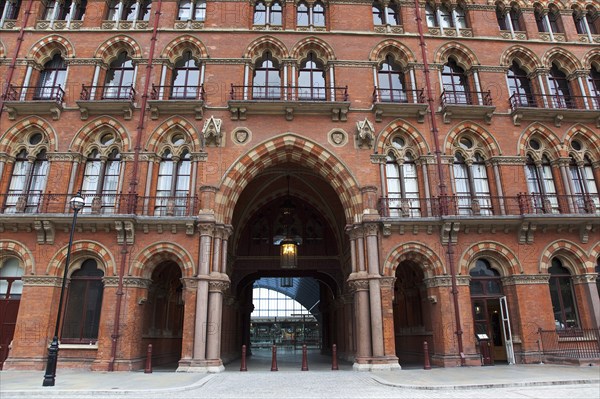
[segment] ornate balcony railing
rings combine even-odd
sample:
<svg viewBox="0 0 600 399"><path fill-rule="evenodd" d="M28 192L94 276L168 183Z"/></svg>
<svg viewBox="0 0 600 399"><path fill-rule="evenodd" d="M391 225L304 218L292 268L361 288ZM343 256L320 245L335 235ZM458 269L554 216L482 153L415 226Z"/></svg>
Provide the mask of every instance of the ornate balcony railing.
<svg viewBox="0 0 600 399"><path fill-rule="evenodd" d="M492 106L493 104L490 90L486 92L474 91L458 91L444 90L440 96L440 100L443 108L447 105L473 105Z"/></svg>
<svg viewBox="0 0 600 399"><path fill-rule="evenodd" d="M4 100L7 101L51 101L59 104L63 103L65 93L61 86L62 85L44 86L15 86L11 84L6 92Z"/></svg>
<svg viewBox="0 0 600 399"><path fill-rule="evenodd" d="M199 200L197 196L184 195L170 196L139 196L135 194L109 194L100 195L90 194L83 194L85 205L81 212L82 215L125 215L148 216L166 216L185 217L197 214L199 209ZM0 214L44 214L53 213L62 214L72 212L68 204L73 194L52 194L28 193L27 195L19 194L6 194L0 195Z"/></svg>
<svg viewBox="0 0 600 399"><path fill-rule="evenodd" d="M96 100L101 101L134 101L135 99L136 91L132 85L116 86L90 86L82 85L82 89L80 97L80 100L87 101L92 101Z"/></svg>
<svg viewBox="0 0 600 399"><path fill-rule="evenodd" d="M559 195L543 196L536 194L520 194L516 196L458 196L452 195L428 198L396 198L382 197L379 201L379 212L382 217L415 218L450 216L482 217L501 216L538 215L555 214L559 215L590 214L600 215L600 195Z"/></svg>
<svg viewBox="0 0 600 399"><path fill-rule="evenodd" d="M347 86L343 87L326 86L320 87L296 86L265 86L243 85L235 85L231 84L230 100L239 101L348 101L348 95Z"/></svg>
<svg viewBox="0 0 600 399"><path fill-rule="evenodd" d="M150 95L150 100L160 100L164 101L177 100L205 100L205 93L203 85L197 86L155 86L153 83Z"/></svg>
<svg viewBox="0 0 600 399"><path fill-rule="evenodd" d="M509 99L510 105L513 112L520 108L548 108L564 110L600 110L600 96L569 96L553 94L554 95L528 94L520 94L514 93Z"/></svg>
<svg viewBox="0 0 600 399"><path fill-rule="evenodd" d="M424 89L416 90L388 89L384 89L375 87L373 93L373 103L417 103L421 104L425 103Z"/></svg>

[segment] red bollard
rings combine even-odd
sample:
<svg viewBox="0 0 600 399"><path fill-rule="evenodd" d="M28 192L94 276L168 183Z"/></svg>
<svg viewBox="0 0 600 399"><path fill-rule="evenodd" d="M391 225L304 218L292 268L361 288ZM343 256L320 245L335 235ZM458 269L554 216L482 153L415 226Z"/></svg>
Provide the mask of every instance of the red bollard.
<svg viewBox="0 0 600 399"><path fill-rule="evenodd" d="M148 344L147 351L146 365L145 368L144 373L152 373L152 344Z"/></svg>
<svg viewBox="0 0 600 399"><path fill-rule="evenodd" d="M241 362L240 371L243 372L247 371L246 362L246 345L242 345L242 355Z"/></svg>
<svg viewBox="0 0 600 399"><path fill-rule="evenodd" d="M333 344L332 349L332 370L339 370L338 366L337 355L337 345L335 344Z"/></svg>
<svg viewBox="0 0 600 399"><path fill-rule="evenodd" d="M272 362L271 371L278 371L276 355L277 350L275 345L273 345L272 348Z"/></svg>
<svg viewBox="0 0 600 399"><path fill-rule="evenodd" d="M304 344L302 347L302 362L301 371L308 371L307 356L307 346Z"/></svg>
<svg viewBox="0 0 600 399"><path fill-rule="evenodd" d="M430 370L431 368L429 356L428 344L427 341L424 341L423 345L424 355L424 369L426 370Z"/></svg>

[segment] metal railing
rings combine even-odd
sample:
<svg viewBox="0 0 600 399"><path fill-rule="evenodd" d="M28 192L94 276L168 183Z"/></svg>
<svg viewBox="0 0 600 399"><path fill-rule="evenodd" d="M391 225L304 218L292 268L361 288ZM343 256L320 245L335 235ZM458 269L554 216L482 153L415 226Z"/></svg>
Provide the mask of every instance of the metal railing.
<svg viewBox="0 0 600 399"><path fill-rule="evenodd" d="M150 95L150 100L204 100L205 96L204 85L196 86L155 86L153 83Z"/></svg>
<svg viewBox="0 0 600 399"><path fill-rule="evenodd" d="M425 103L424 89L416 90L390 89L384 89L375 87L373 93L373 103L418 103L420 104Z"/></svg>
<svg viewBox="0 0 600 399"><path fill-rule="evenodd" d="M82 89L80 97L80 100L84 100L91 101L96 100L100 101L123 100L134 101L135 99L136 91L132 85L120 86L90 86L82 85Z"/></svg>
<svg viewBox="0 0 600 399"><path fill-rule="evenodd" d="M199 200L197 196L184 195L170 196L139 196L135 194L114 194L110 193L101 195L89 194L83 194L85 204L80 215L125 215L148 216L177 216L182 217L196 215L199 209ZM72 213L68 203L73 194L52 194L30 193L26 195L20 194L0 194L0 213L7 214Z"/></svg>
<svg viewBox="0 0 600 399"><path fill-rule="evenodd" d="M10 84L4 99L6 101L53 101L62 104L64 99L65 92L60 85L46 86L15 86Z"/></svg>
<svg viewBox="0 0 600 399"><path fill-rule="evenodd" d="M235 85L231 84L230 100L245 101L319 101L327 102L332 101L348 101L348 86L341 87L327 86L320 87L298 86L265 86L243 85Z"/></svg>
<svg viewBox="0 0 600 399"><path fill-rule="evenodd" d="M447 105L473 105L492 106L493 104L490 90L486 92L474 91L457 91L443 90L443 91L440 97L440 100L443 107Z"/></svg>
<svg viewBox="0 0 600 399"><path fill-rule="evenodd" d="M581 359L600 358L600 329L569 328L553 330L542 330L541 328L537 331L540 336L542 356L575 359Z"/></svg>
<svg viewBox="0 0 600 399"><path fill-rule="evenodd" d="M533 94L522 94L514 93L509 99L510 106L513 111L519 108L542 108L561 109L584 110L600 110L600 96L578 96L553 94L549 95Z"/></svg>
<svg viewBox="0 0 600 399"><path fill-rule="evenodd" d="M511 216L553 214L591 214L600 215L600 195L558 195L542 196L538 194L519 194L515 196L461 196L451 195L427 198L418 198L380 197L378 208L381 217L394 217L413 218L451 216L470 216L483 217L505 215Z"/></svg>

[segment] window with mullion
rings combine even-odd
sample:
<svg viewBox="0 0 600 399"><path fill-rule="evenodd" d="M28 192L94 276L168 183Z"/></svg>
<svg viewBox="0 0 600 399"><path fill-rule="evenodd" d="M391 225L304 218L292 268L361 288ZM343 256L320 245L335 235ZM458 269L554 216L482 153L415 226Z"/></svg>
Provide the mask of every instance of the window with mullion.
<svg viewBox="0 0 600 399"><path fill-rule="evenodd" d="M61 332L61 342L68 343L91 343L97 341L102 306L103 290L103 284L102 280L104 273L97 268L97 264L95 260L89 259L83 262L81 269L76 271L71 275L67 295L64 317Z"/></svg>
<svg viewBox="0 0 600 399"><path fill-rule="evenodd" d="M401 179L400 168L397 159L393 153L387 155L386 164L386 184L388 200L388 205L390 216L401 216L401 208L402 190L400 180Z"/></svg>
<svg viewBox="0 0 600 399"><path fill-rule="evenodd" d="M271 52L267 51L263 57L257 61L257 64L254 72L252 89L253 99L265 99L276 100L281 98L281 82L279 66L276 60L273 60Z"/></svg>
<svg viewBox="0 0 600 399"><path fill-rule="evenodd" d="M514 97L519 106L534 106L535 104L532 94L531 84L526 72L520 68L516 62L513 62L507 73L507 78L510 95Z"/></svg>
<svg viewBox="0 0 600 399"><path fill-rule="evenodd" d="M550 162L546 156L543 157L541 165L537 167L530 155L527 157L526 170L527 185L529 192L532 196L534 209L538 212L543 213L547 211L544 201L548 201L553 212L558 213L558 202L556 190Z"/></svg>
<svg viewBox="0 0 600 399"><path fill-rule="evenodd" d="M598 198L598 189L594 178L592 165L590 160L586 157L582 165L578 164L572 156L569 168L575 192L572 194L576 196L577 210L580 212L592 211L593 210L587 208L593 206L594 210L595 210L600 208L600 201ZM588 198L592 203L588 204Z"/></svg>
<svg viewBox="0 0 600 399"><path fill-rule="evenodd" d="M472 173L474 186L473 189L474 197L478 200L481 214L492 215L492 208L488 178L487 173L487 168L484 159L477 153L470 169Z"/></svg>
<svg viewBox="0 0 600 399"><path fill-rule="evenodd" d="M270 25L279 26L281 26L283 18L282 14L283 14L282 6L277 0L270 5L269 10L269 21Z"/></svg>
<svg viewBox="0 0 600 399"><path fill-rule="evenodd" d="M128 99L132 93L131 89L133 82L135 68L132 61L128 56L126 52L121 52L116 60L112 62L106 74L104 94L103 98L110 99Z"/></svg>
<svg viewBox="0 0 600 399"><path fill-rule="evenodd" d="M312 9L312 25L316 26L317 27L325 27L326 23L325 14L325 9L323 5L323 4L318 1L313 4Z"/></svg>
<svg viewBox="0 0 600 399"><path fill-rule="evenodd" d="M109 155L106 164L102 192L102 213L114 213L116 203L120 173L120 155L115 148Z"/></svg>
<svg viewBox="0 0 600 399"><path fill-rule="evenodd" d="M469 179L469 173L468 166L460 152L455 155L453 168L454 178L455 194L457 197L457 201L458 213L462 215L471 215L471 189Z"/></svg>
<svg viewBox="0 0 600 399"><path fill-rule="evenodd" d="M465 9L461 6L459 5L455 8L454 12L456 17L456 27L460 29L466 29L467 27L467 22Z"/></svg>
<svg viewBox="0 0 600 399"><path fill-rule="evenodd" d="M574 105L568 81L565 74L559 70L557 66L553 64L548 78L553 106L556 108L574 108Z"/></svg>
<svg viewBox="0 0 600 399"><path fill-rule="evenodd" d="M449 28L454 27L454 23L451 10L445 5L441 5L439 8L440 18L440 26L443 28Z"/></svg>
<svg viewBox="0 0 600 399"><path fill-rule="evenodd" d="M466 75L465 75L463 70L459 67L453 59L450 59L443 69L442 74L442 82L444 90L448 93L445 97L448 102L455 104L471 104Z"/></svg>
<svg viewBox="0 0 600 399"><path fill-rule="evenodd" d="M501 30L506 31L510 30L510 28L508 22L507 22L509 18L502 5L501 7L499 2L496 8L496 16L500 31Z"/></svg>
<svg viewBox="0 0 600 399"><path fill-rule="evenodd" d="M558 329L579 327L579 321L576 302L574 297L571 280L571 275L568 269L566 269L558 258L554 258L548 271L550 274L549 284L550 294L553 310L556 327Z"/></svg>
<svg viewBox="0 0 600 399"><path fill-rule="evenodd" d="M428 3L426 3L425 7L426 21L427 27L438 27L439 23L438 22L437 14L435 8Z"/></svg>
<svg viewBox="0 0 600 399"><path fill-rule="evenodd" d="M400 25L400 19L398 11L398 7L396 3L395 2L391 2L385 7L386 15L386 22L387 24L396 26Z"/></svg>
<svg viewBox="0 0 600 399"><path fill-rule="evenodd" d="M0 3L0 19L4 15L5 19L12 20L17 18L20 10L21 0L2 0Z"/></svg>
<svg viewBox="0 0 600 399"><path fill-rule="evenodd" d="M561 33L562 31L560 27L560 12L556 9L552 10L550 10L547 15L550 26L550 30L551 29L553 33Z"/></svg>
<svg viewBox="0 0 600 399"><path fill-rule="evenodd" d="M297 7L297 26L309 26L310 21L309 8L305 2L300 2Z"/></svg>
<svg viewBox="0 0 600 399"><path fill-rule="evenodd" d="M256 25L265 25L267 21L266 22L267 14L267 8L264 2L262 1L258 1L255 6L254 10L254 14L253 23Z"/></svg>
<svg viewBox="0 0 600 399"><path fill-rule="evenodd" d="M19 197L26 193L28 176L32 165L29 162L27 158L27 152L23 149L16 157L13 169L6 202L5 213L12 213L16 212L16 205Z"/></svg>
<svg viewBox="0 0 600 399"><path fill-rule="evenodd" d="M589 74L587 78L588 86L592 97L593 104L593 108L600 111L600 74L597 70L592 67Z"/></svg>
<svg viewBox="0 0 600 399"><path fill-rule="evenodd" d="M521 26L520 19L521 13L520 9L519 9L514 6L513 7L512 6L508 15L511 21L513 28L514 31L521 31Z"/></svg>
<svg viewBox="0 0 600 399"><path fill-rule="evenodd" d="M372 9L373 21L374 25L382 25L385 23L384 20L384 16L383 7L378 4L373 4Z"/></svg>
<svg viewBox="0 0 600 399"><path fill-rule="evenodd" d="M39 82L37 86L35 99L48 100L57 99L59 94L58 87L60 86L64 86L67 68L65 63L60 54L56 54L52 59L46 63L40 74Z"/></svg>
<svg viewBox="0 0 600 399"><path fill-rule="evenodd" d="M200 74L200 68L196 65L196 61L192 56L190 51L184 53L183 57L176 62L173 74L170 99L199 99Z"/></svg>
<svg viewBox="0 0 600 399"><path fill-rule="evenodd" d="M156 193L155 215L166 215L170 212L169 207L169 203L173 203L173 215L184 215L186 210L186 204L189 193L191 177L191 165L189 152L184 151L178 161L175 160L170 150L166 150L163 154L159 169Z"/></svg>
<svg viewBox="0 0 600 399"><path fill-rule="evenodd" d="M17 156L14 165L6 203L6 213L11 213L16 211L16 205L20 196L26 197L25 208L22 210L26 213L36 213L47 179L48 163L45 149L40 151L33 162L28 161L26 150L22 150Z"/></svg>
<svg viewBox="0 0 600 399"><path fill-rule="evenodd" d="M298 82L298 98L301 100L310 100L317 101L326 99L325 87L326 85L325 72L322 66L318 61L314 53L310 52L307 59L301 64L301 68L299 69Z"/></svg>
<svg viewBox="0 0 600 399"><path fill-rule="evenodd" d="M388 55L378 71L378 82L379 86L378 101L385 102L401 102L403 103L408 102L407 95L404 86L404 77L398 65L394 61L391 56Z"/></svg>

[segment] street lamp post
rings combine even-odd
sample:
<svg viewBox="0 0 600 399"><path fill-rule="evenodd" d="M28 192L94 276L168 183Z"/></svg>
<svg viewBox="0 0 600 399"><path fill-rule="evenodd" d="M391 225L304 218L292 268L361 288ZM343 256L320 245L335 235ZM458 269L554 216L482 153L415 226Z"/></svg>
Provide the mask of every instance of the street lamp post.
<svg viewBox="0 0 600 399"><path fill-rule="evenodd" d="M70 205L74 212L67 251L66 261L64 269L57 315L53 339L48 350L48 356L46 370L43 382L43 386L54 386L59 348L58 336L64 293L70 260L71 250L78 212L84 207L85 203L84 199L78 191L70 200Z"/></svg>

